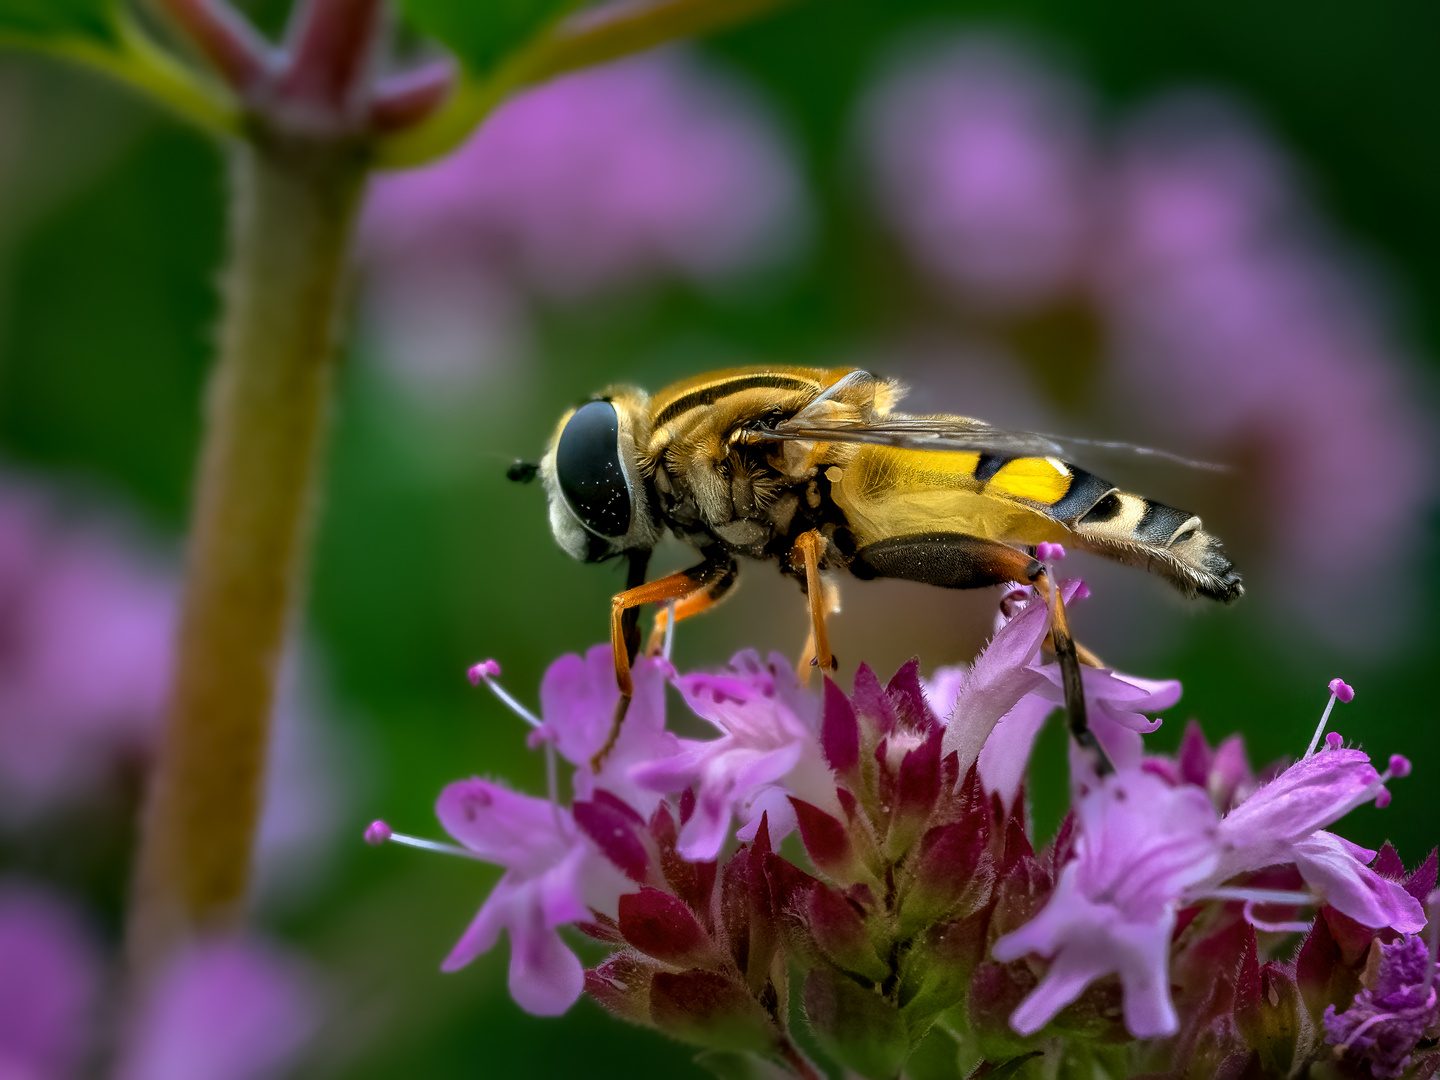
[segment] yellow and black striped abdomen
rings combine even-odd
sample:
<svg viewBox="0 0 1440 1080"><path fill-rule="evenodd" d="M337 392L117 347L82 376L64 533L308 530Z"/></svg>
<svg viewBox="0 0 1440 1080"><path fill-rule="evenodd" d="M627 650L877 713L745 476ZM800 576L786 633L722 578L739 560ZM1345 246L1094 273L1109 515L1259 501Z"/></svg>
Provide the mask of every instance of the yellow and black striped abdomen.
<svg viewBox="0 0 1440 1080"><path fill-rule="evenodd" d="M1045 541L1066 543L1159 573L1188 595L1199 594L1230 602L1242 593L1239 577L1215 538L1203 530L1199 517L1121 490L1078 467L1053 457L1006 457L970 452L925 451L864 445L827 471L833 499L846 515L859 549L881 541L932 534L959 534L1011 545L1030 546Z"/></svg>

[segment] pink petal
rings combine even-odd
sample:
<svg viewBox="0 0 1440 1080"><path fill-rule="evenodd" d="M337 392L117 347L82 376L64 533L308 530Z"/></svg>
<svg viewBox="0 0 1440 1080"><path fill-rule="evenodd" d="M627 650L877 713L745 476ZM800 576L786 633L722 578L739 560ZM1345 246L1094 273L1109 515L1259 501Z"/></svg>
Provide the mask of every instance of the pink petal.
<svg viewBox="0 0 1440 1080"><path fill-rule="evenodd" d="M670 669L667 662L653 658L640 658L632 669L634 692L617 740L598 775L590 773L590 761L609 739L619 695L615 681L612 650L608 644L590 648L583 659L571 653L555 661L546 672L540 691L543 718L547 727L556 733L559 753L578 768L573 778L578 798L588 799L599 784L649 812L657 800L639 796L628 779L628 770L637 763L674 754L679 744L675 737L665 732L664 692Z"/></svg>
<svg viewBox="0 0 1440 1080"><path fill-rule="evenodd" d="M1170 940L1175 921L1173 910L1167 910L1165 917L1152 924L1114 927L1119 974L1122 984L1124 1013L1127 1029L1137 1038L1145 1039L1166 1037L1178 1031L1179 1023L1170 992L1168 969Z"/></svg>
<svg viewBox="0 0 1440 1080"><path fill-rule="evenodd" d="M545 924L552 927L590 918L590 905L584 902L584 896L591 879L598 877L606 884L624 888L622 872L597 854L593 854L586 844L578 841L563 860L527 885L534 890L534 901L541 913Z"/></svg>
<svg viewBox="0 0 1440 1080"><path fill-rule="evenodd" d="M508 874L499 881L459 940L441 964L441 971L448 972L459 970L492 948L498 942L500 931L506 927L512 918L512 909L517 906L517 887Z"/></svg>
<svg viewBox="0 0 1440 1080"><path fill-rule="evenodd" d="M608 674L589 658L600 651L598 647L590 650L584 659L576 654L567 654L560 657L547 668L540 687L541 714L546 726L555 732L557 749L569 762L583 764L603 745L619 694L613 674L613 658L608 662Z"/></svg>
<svg viewBox="0 0 1440 1080"><path fill-rule="evenodd" d="M1044 978L1013 1012L1010 1018L1010 1026L1019 1034L1028 1036L1040 1030L1064 1008L1078 998L1091 981L1110 972L1095 956L1085 955L1076 950L1067 950L1052 963Z"/></svg>
<svg viewBox="0 0 1440 1080"><path fill-rule="evenodd" d="M563 1014L579 998L584 986L583 965L564 943L554 929L545 925L538 913L531 911L529 916L511 927L511 956L508 985L512 997L519 1006L534 1015L555 1016Z"/></svg>
<svg viewBox="0 0 1440 1080"><path fill-rule="evenodd" d="M1079 811L1085 848L1080 862L1082 888L1087 896L1106 896L1134 922L1149 922L1178 899L1184 889L1201 881L1213 872L1220 856L1216 839L1216 814L1204 791L1189 785L1173 788L1157 777L1137 770L1106 777L1099 788L1080 802Z"/></svg>
<svg viewBox="0 0 1440 1080"><path fill-rule="evenodd" d="M1117 770L1133 770L1139 766L1143 758L1143 745L1142 730L1147 732L1159 727L1160 721L1149 721L1139 713L1115 713L1105 707L1103 703L1097 703L1097 707L1088 711L1089 727ZM1134 724L1137 720L1144 725L1139 731Z"/></svg>
<svg viewBox="0 0 1440 1080"><path fill-rule="evenodd" d="M1424 928L1426 921L1424 909L1399 883L1381 877L1362 863L1356 854L1357 848L1331 832L1319 831L1293 845L1295 863L1306 883L1321 893L1326 902L1363 925L1374 928L1390 927L1402 933L1415 934ZM1374 852L1365 852L1371 859Z"/></svg>
<svg viewBox="0 0 1440 1080"><path fill-rule="evenodd" d="M769 835L772 841L777 843L795 829L798 823L786 787L775 785L763 790L749 805L747 822L736 832L737 839L746 843L754 839L762 820L766 821Z"/></svg>
<svg viewBox="0 0 1440 1080"><path fill-rule="evenodd" d="M684 858L691 861L705 861L714 859L725 842L731 817L729 804L725 800L700 798L692 815L682 828L677 843L677 849Z"/></svg>
<svg viewBox="0 0 1440 1080"><path fill-rule="evenodd" d="M448 833L483 859L510 868L544 868L562 857L570 842L561 834L555 806L546 800L522 794L488 781L473 778L447 784L437 801L435 813Z"/></svg>
<svg viewBox="0 0 1440 1080"><path fill-rule="evenodd" d="M1027 666L1035 656L1048 628L1048 612L1042 604L1031 603L999 630L976 660L958 695L953 712L947 724L942 749L942 757L954 752L958 754L959 775L963 777L976 760L996 724L1027 694L1045 679Z"/></svg>
<svg viewBox="0 0 1440 1080"><path fill-rule="evenodd" d="M654 792L667 793L682 791L692 785L700 777L706 763L713 754L712 743L680 739L681 751L672 756L658 760L640 763L631 767L628 773L628 779L640 787Z"/></svg>
<svg viewBox="0 0 1440 1080"><path fill-rule="evenodd" d="M1034 694L1022 698L997 724L987 739L978 757L979 776L986 791L1000 797L1007 813L1012 805L1026 773L1034 742L1046 719L1057 707L1053 702Z"/></svg>
<svg viewBox="0 0 1440 1080"><path fill-rule="evenodd" d="M725 770L731 778L730 782L738 793L747 793L757 787L778 781L792 771L799 762L805 748L800 742L794 742L774 750L766 751L739 750L725 755Z"/></svg>
<svg viewBox="0 0 1440 1080"><path fill-rule="evenodd" d="M1322 751L1295 763L1227 814L1222 823L1222 834L1236 849L1263 848L1270 844L1292 842L1323 828L1355 807L1379 776L1363 751L1337 749Z"/></svg>

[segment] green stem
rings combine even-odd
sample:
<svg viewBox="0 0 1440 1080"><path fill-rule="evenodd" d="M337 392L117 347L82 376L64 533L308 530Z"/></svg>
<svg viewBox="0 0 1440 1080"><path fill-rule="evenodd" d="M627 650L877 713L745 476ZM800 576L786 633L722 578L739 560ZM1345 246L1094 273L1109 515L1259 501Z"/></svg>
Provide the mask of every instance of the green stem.
<svg viewBox="0 0 1440 1080"><path fill-rule="evenodd" d="M54 54L95 69L145 94L198 127L213 134L238 134L241 126L239 105L223 88L209 83L178 62L152 40L132 19L122 13L117 16L116 30L118 41L113 45L103 45L83 38L64 38L48 41L16 41L11 43Z"/></svg>
<svg viewBox="0 0 1440 1080"><path fill-rule="evenodd" d="M260 803L277 669L301 586L336 352L337 323L347 252L365 176L365 162L353 144L307 143L259 134L234 148L230 263L225 277L218 362L207 400L205 434L195 490L180 629L165 735L149 788L128 930L130 957L142 977L177 943L200 931L228 925L241 914Z"/></svg>

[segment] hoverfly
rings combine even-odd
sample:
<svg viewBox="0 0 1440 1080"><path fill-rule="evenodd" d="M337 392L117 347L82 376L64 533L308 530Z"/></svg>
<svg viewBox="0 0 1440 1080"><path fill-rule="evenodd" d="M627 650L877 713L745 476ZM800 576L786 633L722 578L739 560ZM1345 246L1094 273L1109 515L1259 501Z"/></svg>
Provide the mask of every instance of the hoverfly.
<svg viewBox="0 0 1440 1080"><path fill-rule="evenodd" d="M582 562L628 559L628 587L612 600L611 633L617 682L622 694L612 745L631 691L630 666L639 649L638 615L641 604L670 604L657 618L653 646L668 623L697 615L723 598L736 582L739 558L776 561L807 595L812 629L801 667L835 668L824 619L838 609L837 577L898 578L950 588L974 588L1008 582L1034 582L1051 600L1053 646L1062 663L1072 732L1090 748L1077 658L1056 589L1049 588L1033 550L1041 542L1060 542L1159 573L1184 594L1231 602L1243 593L1240 576L1196 516L1124 491L1061 458L1062 449L1047 436L1003 430L960 415L915 416L894 411L903 391L897 383L851 368L744 367L682 380L652 395L628 385L608 388L561 418L538 470L548 497L550 526L561 548ZM667 529L700 552L697 566L646 582L649 554Z"/></svg>

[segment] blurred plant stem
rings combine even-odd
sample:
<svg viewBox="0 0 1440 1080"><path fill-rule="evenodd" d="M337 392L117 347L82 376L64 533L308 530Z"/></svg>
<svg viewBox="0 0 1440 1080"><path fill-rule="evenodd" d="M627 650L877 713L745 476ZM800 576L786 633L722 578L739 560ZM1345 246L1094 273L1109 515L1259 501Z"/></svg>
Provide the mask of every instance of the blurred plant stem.
<svg viewBox="0 0 1440 1080"><path fill-rule="evenodd" d="M224 140L232 159L230 262L224 276L218 362L211 381L189 534L182 614L165 731L147 794L128 929L128 955L141 984L178 945L202 932L236 922L243 904L259 815L275 689L290 620L298 609L335 364L346 261L366 177L376 166L418 164L457 146L510 92L553 75L743 19L783 0L620 0L568 14L569 0L543 0L528 13L540 19L449 19L477 0L426 5L458 60L376 77L393 57L393 24L382 0L294 0L282 48L272 45L229 0L154 0L152 17L133 19L124 4L83 0L64 5L0 0L0 42L44 50L106 71ZM472 27L449 41L443 28Z"/></svg>
<svg viewBox="0 0 1440 1080"><path fill-rule="evenodd" d="M229 268L225 271L218 362L209 390L203 449L196 478L177 659L164 741L151 779L128 931L130 958L142 979L179 939L237 918L244 897L261 800L271 710L288 624L303 586L309 524L314 507L337 350L338 317L347 253L366 172L359 143L346 140L310 140L261 134L233 148Z"/></svg>

